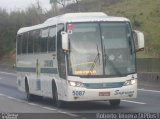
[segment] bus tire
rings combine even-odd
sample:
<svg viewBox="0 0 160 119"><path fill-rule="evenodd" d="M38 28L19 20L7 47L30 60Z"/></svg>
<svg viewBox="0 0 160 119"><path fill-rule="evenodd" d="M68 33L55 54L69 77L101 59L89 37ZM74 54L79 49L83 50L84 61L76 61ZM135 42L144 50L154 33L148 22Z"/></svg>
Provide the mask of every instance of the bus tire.
<svg viewBox="0 0 160 119"><path fill-rule="evenodd" d="M29 87L27 79L25 81L25 89L27 101L29 102L33 101L33 96L34 95L30 94Z"/></svg>
<svg viewBox="0 0 160 119"><path fill-rule="evenodd" d="M61 100L58 99L58 95L57 88L54 82L52 84L52 89L53 101L54 105L59 108L62 108L63 105Z"/></svg>
<svg viewBox="0 0 160 119"><path fill-rule="evenodd" d="M117 100L109 100L111 106L114 107L118 107L120 104L120 99L115 99Z"/></svg>

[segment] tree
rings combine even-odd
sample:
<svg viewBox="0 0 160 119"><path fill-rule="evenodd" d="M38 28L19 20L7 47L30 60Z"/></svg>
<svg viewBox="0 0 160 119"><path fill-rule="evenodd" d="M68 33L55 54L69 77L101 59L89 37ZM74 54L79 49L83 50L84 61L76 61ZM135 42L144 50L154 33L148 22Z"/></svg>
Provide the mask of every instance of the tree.
<svg viewBox="0 0 160 119"><path fill-rule="evenodd" d="M31 5L30 7L23 11L12 11L9 13L5 10L0 8L0 58L12 50L15 49L16 43L16 36L17 32L21 27L25 27L38 24L43 22L49 17L45 15L47 14L45 13L44 13L40 4L38 0L36 5Z"/></svg>
<svg viewBox="0 0 160 119"><path fill-rule="evenodd" d="M27 8L25 14L26 12L27 18L27 20L30 21L31 25L33 25L41 23L45 20L45 17L41 6L39 2L38 0L36 5L32 4L31 6Z"/></svg>
<svg viewBox="0 0 160 119"><path fill-rule="evenodd" d="M81 0L74 0L78 5L79 3L79 1Z"/></svg>
<svg viewBox="0 0 160 119"><path fill-rule="evenodd" d="M59 4L63 6L63 8L65 8L66 2L66 0L50 0L50 4L54 5L55 8L55 4Z"/></svg>
<svg viewBox="0 0 160 119"><path fill-rule="evenodd" d="M80 6L79 1L81 0L75 0L73 1L77 4L78 8L79 13L80 11Z"/></svg>
<svg viewBox="0 0 160 119"><path fill-rule="evenodd" d="M63 5L62 6L64 9L68 3L68 2L71 3L75 3L79 4L79 1L82 1L80 0L50 0L50 4L54 5L55 4Z"/></svg>
<svg viewBox="0 0 160 119"><path fill-rule="evenodd" d="M50 0L50 3L52 7L53 12L56 14L57 14L57 0Z"/></svg>

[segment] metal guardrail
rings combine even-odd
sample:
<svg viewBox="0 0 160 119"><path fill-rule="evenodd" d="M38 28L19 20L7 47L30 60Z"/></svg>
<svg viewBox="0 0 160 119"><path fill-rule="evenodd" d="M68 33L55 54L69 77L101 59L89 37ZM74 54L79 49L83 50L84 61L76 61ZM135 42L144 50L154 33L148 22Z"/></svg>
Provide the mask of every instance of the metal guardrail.
<svg viewBox="0 0 160 119"><path fill-rule="evenodd" d="M156 73L160 73L160 59L158 58L145 58L141 59L137 59L137 69L138 73L145 73L149 72L149 73L153 72Z"/></svg>
<svg viewBox="0 0 160 119"><path fill-rule="evenodd" d="M160 59L158 58L145 58L143 59L137 59L137 64L138 80L139 78L138 83L138 87L140 88L151 89L156 90L160 90Z"/></svg>
<svg viewBox="0 0 160 119"><path fill-rule="evenodd" d="M137 59L137 63L138 79L138 88L141 88L155 90L160 90L160 59L156 58L158 59L150 58L147 58L143 59ZM0 64L0 70L5 71L13 72L14 74L15 70L11 66Z"/></svg>

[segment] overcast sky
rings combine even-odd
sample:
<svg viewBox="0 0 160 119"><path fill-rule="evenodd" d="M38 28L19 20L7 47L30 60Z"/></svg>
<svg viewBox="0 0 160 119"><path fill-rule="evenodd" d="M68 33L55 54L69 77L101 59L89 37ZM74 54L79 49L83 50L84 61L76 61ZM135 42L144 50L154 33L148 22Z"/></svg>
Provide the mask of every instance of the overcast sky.
<svg viewBox="0 0 160 119"><path fill-rule="evenodd" d="M6 9L7 11L22 10L23 10L32 4L36 4L36 1L38 0L0 0L0 8ZM43 9L48 9L46 10L50 9L51 5L50 7L49 0L39 0L40 3Z"/></svg>

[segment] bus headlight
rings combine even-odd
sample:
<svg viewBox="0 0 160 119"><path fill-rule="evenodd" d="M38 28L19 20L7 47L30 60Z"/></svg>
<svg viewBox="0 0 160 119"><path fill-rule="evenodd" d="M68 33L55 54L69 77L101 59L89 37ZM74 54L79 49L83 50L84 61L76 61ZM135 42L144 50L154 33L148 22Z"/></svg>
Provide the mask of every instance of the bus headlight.
<svg viewBox="0 0 160 119"><path fill-rule="evenodd" d="M77 87L83 87L84 86L82 82L74 81L68 81L68 83L70 86Z"/></svg>
<svg viewBox="0 0 160 119"><path fill-rule="evenodd" d="M124 84L124 86L132 85L136 83L136 80L134 79L130 79L132 80L127 80Z"/></svg>

